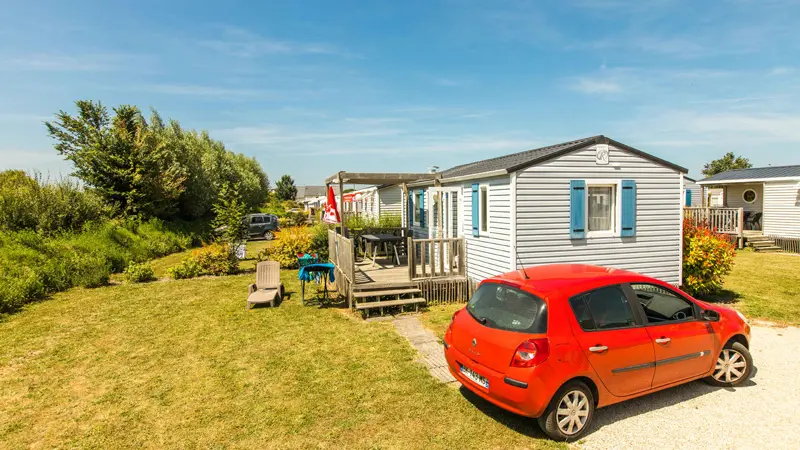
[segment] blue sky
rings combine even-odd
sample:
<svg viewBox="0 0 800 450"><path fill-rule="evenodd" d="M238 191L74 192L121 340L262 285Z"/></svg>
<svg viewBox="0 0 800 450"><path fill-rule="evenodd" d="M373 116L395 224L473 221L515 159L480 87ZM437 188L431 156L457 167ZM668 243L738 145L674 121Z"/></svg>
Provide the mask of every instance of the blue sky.
<svg viewBox="0 0 800 450"><path fill-rule="evenodd" d="M703 163L734 150L758 165L800 164L800 36L795 23L800 14L800 2L787 0L672 1L668 0L482 1L365 1L142 2L0 2L0 168L36 169L53 175L70 173L70 167L56 153L42 123L60 109L72 112L75 99L98 99L110 106L125 103L154 108L188 128L205 129L231 149L257 157L273 181L286 172L302 184L318 184L335 171L425 171L430 165L448 166L601 133L681 165L698 177Z"/></svg>

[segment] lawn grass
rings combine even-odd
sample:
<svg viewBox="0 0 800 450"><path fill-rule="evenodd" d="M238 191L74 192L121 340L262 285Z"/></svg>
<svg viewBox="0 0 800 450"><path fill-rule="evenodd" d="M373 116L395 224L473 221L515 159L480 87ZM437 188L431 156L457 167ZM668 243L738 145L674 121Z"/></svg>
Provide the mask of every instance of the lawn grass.
<svg viewBox="0 0 800 450"><path fill-rule="evenodd" d="M750 318L770 321L791 325L800 325L800 255L771 253L761 253L750 250L742 250L737 253L732 273L725 279L725 300L731 302L732 306Z"/></svg>
<svg viewBox="0 0 800 450"><path fill-rule="evenodd" d="M440 339L444 339L444 334L451 321L453 314L458 310L464 307L464 303L458 304L434 305L428 307L426 311L422 314L420 318L424 326L434 332Z"/></svg>
<svg viewBox="0 0 800 450"><path fill-rule="evenodd" d="M170 268L178 264L185 258L190 255L195 249L190 249L183 252L174 253L164 257L156 259L151 262L156 277L163 278L168 276L167 271ZM246 258L240 262L240 269L244 271L249 271L254 270L256 262L257 253L273 243L273 241L259 240L252 240L247 242L246 247Z"/></svg>
<svg viewBox="0 0 800 450"><path fill-rule="evenodd" d="M253 273L236 276L109 286L95 289L74 289L33 305L0 321L0 448L330 448L566 448L543 438L534 421L509 414L455 388L437 383L418 362L408 342L397 334L390 322L367 323L337 309L300 305L296 271L283 271L282 278L291 297L277 308L258 308L245 312L246 286L253 281Z"/></svg>

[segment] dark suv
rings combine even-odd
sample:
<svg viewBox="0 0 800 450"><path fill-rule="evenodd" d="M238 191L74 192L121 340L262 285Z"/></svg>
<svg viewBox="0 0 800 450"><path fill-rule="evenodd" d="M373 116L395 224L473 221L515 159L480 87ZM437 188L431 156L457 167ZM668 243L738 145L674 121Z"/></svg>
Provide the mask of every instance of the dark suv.
<svg viewBox="0 0 800 450"><path fill-rule="evenodd" d="M277 216L269 214L247 214L244 219L247 226L249 238L256 238L260 237L266 240L272 240L274 237L274 232L279 229Z"/></svg>

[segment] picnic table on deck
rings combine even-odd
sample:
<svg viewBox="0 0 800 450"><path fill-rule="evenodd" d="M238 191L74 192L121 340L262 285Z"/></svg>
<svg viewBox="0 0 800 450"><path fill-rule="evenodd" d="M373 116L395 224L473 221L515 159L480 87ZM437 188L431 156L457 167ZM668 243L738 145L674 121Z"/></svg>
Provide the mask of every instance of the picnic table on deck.
<svg viewBox="0 0 800 450"><path fill-rule="evenodd" d="M372 259L373 263L372 266L374 267L376 261L377 251L378 247L383 244L386 251L388 252L388 245L392 246L393 251L397 265L400 265L399 256L397 250L397 244L404 240L403 236L398 236L391 234L367 234L360 237L369 244L369 246L372 250Z"/></svg>
<svg viewBox="0 0 800 450"><path fill-rule="evenodd" d="M334 270L335 266L331 263L314 263L303 266L299 269L298 278L301 282L301 300L303 305L306 305L305 296L305 285L307 281L315 281L322 282L324 289L323 298L327 299L328 295L327 284L330 279L331 282L335 281Z"/></svg>

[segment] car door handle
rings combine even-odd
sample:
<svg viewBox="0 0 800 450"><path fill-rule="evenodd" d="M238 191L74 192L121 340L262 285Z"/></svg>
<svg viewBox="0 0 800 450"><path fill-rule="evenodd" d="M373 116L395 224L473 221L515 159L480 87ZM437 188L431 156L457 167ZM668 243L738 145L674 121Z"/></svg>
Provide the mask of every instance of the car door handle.
<svg viewBox="0 0 800 450"><path fill-rule="evenodd" d="M608 350L608 347L606 346L599 345L597 346L593 346L589 348L589 351L595 353L600 353L604 352Z"/></svg>
<svg viewBox="0 0 800 450"><path fill-rule="evenodd" d="M668 344L671 340L672 339L665 337L661 337L663 338L659 338L655 339L655 342L662 345Z"/></svg>

